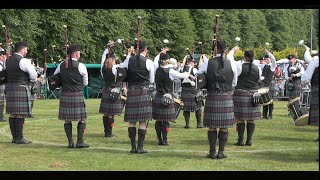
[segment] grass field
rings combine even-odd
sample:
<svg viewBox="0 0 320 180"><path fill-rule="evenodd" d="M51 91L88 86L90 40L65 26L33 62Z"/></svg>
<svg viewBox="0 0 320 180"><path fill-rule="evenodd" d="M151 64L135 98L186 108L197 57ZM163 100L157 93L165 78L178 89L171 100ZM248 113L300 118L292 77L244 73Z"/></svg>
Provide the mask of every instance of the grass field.
<svg viewBox="0 0 320 180"><path fill-rule="evenodd" d="M32 171L59 171L72 170L81 171L85 170L90 171L124 170L168 171L282 171L319 171L319 163L315 160L319 153L318 142L312 141L318 138L318 127L306 126L298 127L294 125L291 117L287 116L286 101L276 101L273 120L256 120L256 128L253 138L253 145L240 147L233 145L237 139L236 127L229 129L229 138L224 153L229 157L221 160L212 160L205 157L209 149L206 128L196 129L196 122L194 113L191 114L191 129L184 129L184 120L181 112L177 123L171 123L171 128L168 137L170 146L158 146L154 125L155 121L150 121L144 147L150 153L144 154L129 154L131 148L127 130L128 124L123 122L123 116L116 116L113 132L117 138L104 138L102 116L98 111L101 99L91 99L86 100L88 116L87 123L87 129L85 133L85 142L89 144L91 148L81 149L67 149L67 140L63 126L63 121L57 120L59 100L36 100L34 107L33 118L26 119L24 134L25 138L33 140L33 144L21 145L11 143L11 135L8 122L0 122L0 171L9 171L23 170ZM74 141L76 139L76 122L73 126Z"/></svg>

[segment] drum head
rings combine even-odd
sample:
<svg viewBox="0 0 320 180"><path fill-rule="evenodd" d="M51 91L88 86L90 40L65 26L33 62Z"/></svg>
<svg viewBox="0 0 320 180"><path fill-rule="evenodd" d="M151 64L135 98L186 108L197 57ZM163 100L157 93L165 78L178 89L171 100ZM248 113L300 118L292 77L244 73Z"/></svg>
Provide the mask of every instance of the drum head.
<svg viewBox="0 0 320 180"><path fill-rule="evenodd" d="M294 122L295 125L298 126L307 126L308 124L308 120L309 114L306 114L300 117L295 121Z"/></svg>
<svg viewBox="0 0 320 180"><path fill-rule="evenodd" d="M299 102L300 97L296 97L298 98L295 98L289 101L288 105L287 106L288 108L290 104L294 104L297 100Z"/></svg>
<svg viewBox="0 0 320 180"><path fill-rule="evenodd" d="M260 88L259 90L258 88L258 93L261 94L265 94L269 92L269 88Z"/></svg>

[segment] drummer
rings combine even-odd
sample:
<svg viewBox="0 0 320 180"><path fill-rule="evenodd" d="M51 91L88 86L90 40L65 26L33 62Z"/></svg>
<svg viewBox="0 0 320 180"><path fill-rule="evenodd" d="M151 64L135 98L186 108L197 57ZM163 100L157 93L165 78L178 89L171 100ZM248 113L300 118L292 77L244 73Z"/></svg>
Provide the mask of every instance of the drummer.
<svg viewBox="0 0 320 180"><path fill-rule="evenodd" d="M261 64L257 64L257 66L261 68L262 72L262 76L260 84L259 83L260 88L269 88L269 93L271 96L271 100L273 100L274 91L275 90L274 79L274 72L277 65L276 64L276 60L274 55L266 49L264 49L267 55L265 57L259 58L265 61L265 63ZM272 119L272 114L274 107L273 101L270 104L263 106L263 118L266 119ZM269 110L269 116L267 116L268 112Z"/></svg>
<svg viewBox="0 0 320 180"><path fill-rule="evenodd" d="M286 85L287 83L286 90L287 95L289 98L289 100L291 100L295 98L300 96L301 86L301 77L304 73L304 68L300 62L298 61L297 60L295 55L290 55L288 56L289 62L289 64L287 68L285 68L285 79L287 80Z"/></svg>
<svg viewBox="0 0 320 180"><path fill-rule="evenodd" d="M247 50L244 54L244 63L238 62L237 65L237 73L238 79L233 96L234 108L234 112L235 120L237 124L238 138L238 142L234 145L241 146L252 146L252 138L255 128L255 124L254 120L261 119L260 105L252 105L252 97L254 93L258 92L259 87L258 82L260 79L262 73L260 68L253 62L254 56L254 50ZM234 53L238 51L240 47L236 46L228 53L227 57L230 61L234 61ZM243 143L244 137L245 125L245 121L247 121L246 128L247 126L247 139L245 144Z"/></svg>
<svg viewBox="0 0 320 180"><path fill-rule="evenodd" d="M156 56L154 60L155 72L156 94L152 104L152 116L156 121L155 125L155 129L157 134L158 141L158 145L168 145L167 135L170 129L170 121L174 121L176 119L176 115L174 101L172 91L173 93L173 80L177 78L182 79L190 77L190 72L180 73L172 68L173 67L169 68L168 66L170 58L168 54L167 55L168 48L164 48L161 53ZM168 98L166 103L163 99Z"/></svg>

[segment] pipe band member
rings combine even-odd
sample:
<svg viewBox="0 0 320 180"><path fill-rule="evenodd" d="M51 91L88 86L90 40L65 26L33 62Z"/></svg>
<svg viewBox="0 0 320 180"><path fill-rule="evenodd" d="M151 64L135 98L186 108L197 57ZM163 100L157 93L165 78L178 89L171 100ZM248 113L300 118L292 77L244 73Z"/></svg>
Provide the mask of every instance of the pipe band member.
<svg viewBox="0 0 320 180"><path fill-rule="evenodd" d="M170 56L165 52L167 51L163 51L158 55L156 56L154 61L155 69L156 94L152 104L152 117L156 120L155 127L156 132L158 140L158 145L168 145L167 135L170 129L170 121L175 121L176 117L175 105L173 91L173 79L181 79L188 78L190 74L189 72L180 73L172 68L168 67ZM160 68L159 66L160 63Z"/></svg>
<svg viewBox="0 0 320 180"><path fill-rule="evenodd" d="M207 134L209 142L210 148L209 153L207 157L212 159L216 159L228 158L224 153L224 148L227 142L228 136L228 128L232 128L234 123L234 107L233 103L232 94L233 89L236 85L237 81L237 70L235 61L228 60L224 57L224 53L226 49L226 45L224 41L217 41L217 55L209 60L205 60L199 68L198 74L206 73L207 79L207 98L205 103L204 116L204 126L209 128ZM219 140L219 148L218 155L216 155L216 143L218 138ZM217 130L219 127L219 133Z"/></svg>
<svg viewBox="0 0 320 180"><path fill-rule="evenodd" d="M252 95L258 91L259 87L258 82L260 79L262 73L259 67L253 63L254 55L254 50L247 50L244 54L244 62L237 62L237 72L238 80L233 94L234 110L234 114L237 125L238 137L238 142L234 145L243 146L245 145L250 146L252 145L252 138L255 128L255 124L254 120L262 119L261 118L260 104L254 105L252 102ZM234 61L233 54L240 49L235 47L228 53L227 58L232 61ZM245 127L245 121L247 121L247 139L245 144L243 143Z"/></svg>
<svg viewBox="0 0 320 180"><path fill-rule="evenodd" d="M128 132L131 143L131 149L130 153L146 153L149 151L144 150L143 146L145 138L147 131L147 121L152 120L152 105L151 96L149 92L149 85L154 83L154 64L151 60L146 58L148 50L147 47L147 43L144 41L139 41L139 51L136 56L131 57L128 55L125 61L118 66L121 68L127 68L127 74L128 88L126 106L125 110L124 121L129 123ZM136 147L136 123L139 122L138 137L138 142ZM133 48L132 46L130 51L132 52Z"/></svg>
<svg viewBox="0 0 320 180"><path fill-rule="evenodd" d="M268 54L264 57L263 57L259 59L265 61L265 63L259 64L256 65L262 69L262 79L260 84L260 88L264 88L265 87L269 88L270 96L271 94L271 99L275 98L273 97L275 89L274 80L274 72L277 65L276 64L276 60L273 54L266 49L265 48L265 52ZM274 106L273 102L269 104L264 106L263 107L263 118L266 119L272 119L272 115L274 107ZM269 111L269 115L268 117L268 113Z"/></svg>
<svg viewBox="0 0 320 180"><path fill-rule="evenodd" d="M108 53L108 49L106 49L103 54L101 65L101 74L104 79L104 86L102 90L102 97L99 112L104 114L103 119L105 137L113 137L112 129L114 125L114 115L121 115L123 107L121 99L121 94L122 82L125 77L120 74L122 70L126 70L123 68L119 68L116 64L116 56L112 52Z"/></svg>
<svg viewBox="0 0 320 180"><path fill-rule="evenodd" d="M5 120L3 113L4 109L5 97L5 84L1 84L3 85L0 85L0 122L6 122L6 118ZM0 46L0 71L6 70L5 69L6 54L6 50L4 49Z"/></svg>
<svg viewBox="0 0 320 180"><path fill-rule="evenodd" d="M25 139L23 135L23 130L25 122L26 117L31 114L31 97L30 82L35 81L37 77L37 73L34 67L31 63L29 59L25 58L28 52L28 43L25 41L20 41L15 44L15 53L6 61L5 65L7 73L7 77L8 81L5 88L6 100L6 113L10 114L9 121L10 129L13 136L12 143L23 144L27 144L32 143L32 141Z"/></svg>
<svg viewBox="0 0 320 180"><path fill-rule="evenodd" d="M286 89L286 93L289 98L289 101L297 97L300 97L301 85L301 77L304 73L305 70L301 63L298 61L297 60L295 55L290 55L288 56L289 62L289 64L287 68L285 68Z"/></svg>
<svg viewBox="0 0 320 180"><path fill-rule="evenodd" d="M84 99L83 90L84 86L88 85L88 74L86 66L78 61L80 59L81 49L79 44L73 44L75 45L70 45L68 50L69 60L61 62L55 71L54 74L60 73L61 77L62 84L61 91L59 109L59 119L65 121L64 127L68 141L68 148L73 148L74 144L72 136L72 121L78 121L77 130L77 139L76 148L87 148L90 146L85 143L83 138L86 127L86 122L87 116L86 107ZM66 63L68 63L68 67L66 67Z"/></svg>

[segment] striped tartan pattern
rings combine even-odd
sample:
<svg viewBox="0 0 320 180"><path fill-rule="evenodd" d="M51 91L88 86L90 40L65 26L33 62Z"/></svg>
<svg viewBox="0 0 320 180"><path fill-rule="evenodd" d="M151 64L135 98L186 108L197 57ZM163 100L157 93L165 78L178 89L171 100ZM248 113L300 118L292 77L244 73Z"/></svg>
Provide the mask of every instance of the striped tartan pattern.
<svg viewBox="0 0 320 180"><path fill-rule="evenodd" d="M11 84L6 84L5 90L6 96L6 113L9 114L14 114L29 115L31 112L31 95L29 87L30 86L24 85L13 84L9 83Z"/></svg>
<svg viewBox="0 0 320 180"><path fill-rule="evenodd" d="M102 98L101 100L99 112L103 114L112 115L121 115L122 109L122 105L121 96L120 94L119 99L115 100L113 100L110 98L111 90L113 88L109 88L105 87L102 90Z"/></svg>
<svg viewBox="0 0 320 180"><path fill-rule="evenodd" d="M269 86L268 85L270 96L271 94L271 99L275 99L273 98L276 97L275 85L275 81L273 80L272 80Z"/></svg>
<svg viewBox="0 0 320 180"><path fill-rule="evenodd" d="M5 97L5 85L3 84L1 85L0 86L0 105L4 105Z"/></svg>
<svg viewBox="0 0 320 180"><path fill-rule="evenodd" d="M37 93L33 93L32 95L31 93L31 100L36 100L37 98ZM32 88L32 87L33 86L29 86L30 92Z"/></svg>
<svg viewBox="0 0 320 180"><path fill-rule="evenodd" d="M294 81L294 89L293 91L289 91L288 88L288 83L286 83L286 90L287 88L286 92L286 96L290 97L289 98L289 99L293 99L297 97L300 97L301 87L302 89L301 82L300 80L296 80L298 81Z"/></svg>
<svg viewBox="0 0 320 180"><path fill-rule="evenodd" d="M127 122L135 122L151 120L152 118L152 105L151 98L149 94L148 89L147 87L141 88L133 89L129 87L127 94L127 99L125 109L124 121Z"/></svg>
<svg viewBox="0 0 320 180"><path fill-rule="evenodd" d="M62 91L60 96L59 113L59 118L60 120L69 121L83 121L85 122L87 118L86 106L84 100L83 93L82 91L78 92L64 92Z"/></svg>
<svg viewBox="0 0 320 180"><path fill-rule="evenodd" d="M181 93L181 100L184 104L183 111L191 111L191 112L195 111L202 108L202 102L196 102L195 97L197 93L200 90L195 89L185 88L183 86Z"/></svg>
<svg viewBox="0 0 320 180"><path fill-rule="evenodd" d="M204 114L204 125L205 127L214 128L232 128L234 123L234 106L232 96L230 91L230 93L224 92L225 93L213 92L209 92L205 103Z"/></svg>
<svg viewBox="0 0 320 180"><path fill-rule="evenodd" d="M308 124L310 125L319 126L319 87L311 87L311 98L309 114L309 120Z"/></svg>
<svg viewBox="0 0 320 180"><path fill-rule="evenodd" d="M175 120L175 107L174 103L167 106L164 106L161 102L162 97L163 95L157 92L155 96L155 98L152 103L152 115L153 119L157 120L158 121L171 121Z"/></svg>
<svg viewBox="0 0 320 180"><path fill-rule="evenodd" d="M261 119L261 116L260 105L253 106L252 101L252 94L255 92L257 92L257 90L250 90L249 92L244 90L238 89L240 90L235 90L233 95L234 109L234 115L236 120L242 120L240 121L247 120L256 120Z"/></svg>

